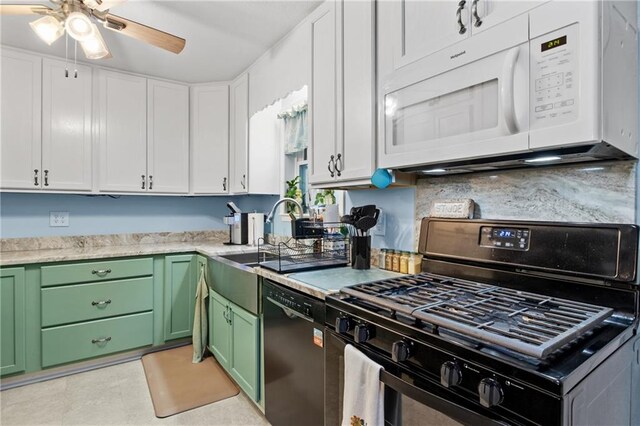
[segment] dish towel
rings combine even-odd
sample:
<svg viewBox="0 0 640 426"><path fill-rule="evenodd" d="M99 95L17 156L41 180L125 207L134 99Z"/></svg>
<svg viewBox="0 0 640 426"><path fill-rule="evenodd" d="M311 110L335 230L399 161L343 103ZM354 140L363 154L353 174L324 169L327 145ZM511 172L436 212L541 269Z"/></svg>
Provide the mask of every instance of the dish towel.
<svg viewBox="0 0 640 426"><path fill-rule="evenodd" d="M193 347L193 357L192 362L197 363L201 362L206 348L208 333L208 322L206 306L206 300L209 294L209 289L205 277L205 268L201 267L200 277L196 289L196 297L192 339Z"/></svg>
<svg viewBox="0 0 640 426"><path fill-rule="evenodd" d="M381 366L364 355L352 345L346 345L344 352L345 363L344 380L343 411L342 426L384 426L384 386L380 379Z"/></svg>

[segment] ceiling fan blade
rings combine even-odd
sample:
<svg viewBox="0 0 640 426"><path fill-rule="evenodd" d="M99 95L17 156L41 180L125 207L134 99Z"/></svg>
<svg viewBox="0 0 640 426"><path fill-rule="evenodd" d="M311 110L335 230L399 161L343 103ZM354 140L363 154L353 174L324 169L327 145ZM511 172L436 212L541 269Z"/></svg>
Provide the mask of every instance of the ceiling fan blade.
<svg viewBox="0 0 640 426"><path fill-rule="evenodd" d="M104 26L109 29L137 39L177 54L181 52L185 46L186 40L171 34L162 31L112 14L107 14Z"/></svg>
<svg viewBox="0 0 640 426"><path fill-rule="evenodd" d="M41 14L46 14L53 9L43 5L31 4L0 4L0 15L18 15Z"/></svg>

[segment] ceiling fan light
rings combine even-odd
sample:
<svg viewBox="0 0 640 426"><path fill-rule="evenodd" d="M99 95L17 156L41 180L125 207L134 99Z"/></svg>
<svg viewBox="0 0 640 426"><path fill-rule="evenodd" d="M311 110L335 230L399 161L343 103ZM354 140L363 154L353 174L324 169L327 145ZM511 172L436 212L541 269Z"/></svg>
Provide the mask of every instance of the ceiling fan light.
<svg viewBox="0 0 640 426"><path fill-rule="evenodd" d="M75 11L68 15L65 21L65 28L69 35L75 39L81 42L93 36L96 27L91 21L88 16L81 12Z"/></svg>
<svg viewBox="0 0 640 426"><path fill-rule="evenodd" d="M95 28L94 35L80 42L80 44L85 54L88 59L100 59L110 57L110 52L107 47L105 42L97 28Z"/></svg>
<svg viewBox="0 0 640 426"><path fill-rule="evenodd" d="M34 32L46 43L50 45L58 39L64 32L64 27L59 20L52 16L45 16L34 21L29 23Z"/></svg>

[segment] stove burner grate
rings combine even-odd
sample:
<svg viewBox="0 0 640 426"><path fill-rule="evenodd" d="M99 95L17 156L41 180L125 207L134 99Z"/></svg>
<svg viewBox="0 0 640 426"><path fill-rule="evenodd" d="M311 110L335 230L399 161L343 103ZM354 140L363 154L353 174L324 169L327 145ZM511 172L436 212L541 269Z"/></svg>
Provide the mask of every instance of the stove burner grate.
<svg viewBox="0 0 640 426"><path fill-rule="evenodd" d="M543 358L595 327L612 314L612 309L604 307L486 284L425 273L417 275L352 286L341 290L347 294L365 300L371 304L393 310L431 324L445 328L486 343L495 344L534 358Z"/></svg>

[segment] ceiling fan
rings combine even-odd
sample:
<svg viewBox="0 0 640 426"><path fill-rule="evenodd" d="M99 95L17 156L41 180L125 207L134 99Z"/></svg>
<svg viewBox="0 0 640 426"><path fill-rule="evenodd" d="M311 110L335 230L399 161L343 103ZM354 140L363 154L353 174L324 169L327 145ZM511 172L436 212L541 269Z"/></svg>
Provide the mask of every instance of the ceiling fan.
<svg viewBox="0 0 640 426"><path fill-rule="evenodd" d="M177 54L182 51L186 43L185 39L176 36L148 26L109 13L110 8L127 0L50 0L55 6L51 8L45 5L25 4L0 4L0 15L42 15L44 16L30 23L31 27L42 40L50 45L66 32L73 38L79 42L87 58L92 59L111 58L111 54L96 24L101 24L108 29L142 41Z"/></svg>

